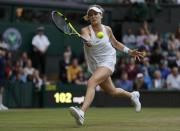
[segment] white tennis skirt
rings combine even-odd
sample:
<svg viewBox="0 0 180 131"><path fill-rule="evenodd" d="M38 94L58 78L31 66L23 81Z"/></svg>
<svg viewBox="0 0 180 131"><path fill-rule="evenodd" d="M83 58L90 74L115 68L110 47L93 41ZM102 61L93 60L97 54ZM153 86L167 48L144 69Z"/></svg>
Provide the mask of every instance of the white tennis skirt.
<svg viewBox="0 0 180 131"><path fill-rule="evenodd" d="M90 63L92 64L88 64L88 68L91 73L93 74L94 71L99 67L105 67L111 70L112 72L113 73L115 69L115 64L117 63L111 62L101 62L103 63L94 64Z"/></svg>

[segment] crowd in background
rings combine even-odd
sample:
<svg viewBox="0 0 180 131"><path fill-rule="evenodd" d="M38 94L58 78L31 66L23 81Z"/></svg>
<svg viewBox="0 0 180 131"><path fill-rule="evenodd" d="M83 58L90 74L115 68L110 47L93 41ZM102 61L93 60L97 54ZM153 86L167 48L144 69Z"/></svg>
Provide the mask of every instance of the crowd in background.
<svg viewBox="0 0 180 131"><path fill-rule="evenodd" d="M133 34L132 30L129 28L127 32L128 33L123 36L123 42L126 46L130 46L134 45L134 47L139 49L140 51L144 51L146 56L141 63L135 63L135 61L131 58L129 63L127 59L123 61L121 59L119 65L121 66L118 71L122 70L126 70L128 74L130 80L134 80L135 78L135 85L137 85L141 83L139 78L141 73L142 78L144 79L144 83L147 85L146 89L159 88L163 88L180 89L180 76L179 72L180 66L180 27L177 27L177 30L173 33L168 33L164 36L160 34L156 31L151 31L151 30L147 22L144 22L142 26L139 28L139 32L137 35ZM123 64L126 64L127 61L128 66L122 67ZM134 73L135 74L132 78L131 75ZM137 90L137 87L133 87L136 88Z"/></svg>

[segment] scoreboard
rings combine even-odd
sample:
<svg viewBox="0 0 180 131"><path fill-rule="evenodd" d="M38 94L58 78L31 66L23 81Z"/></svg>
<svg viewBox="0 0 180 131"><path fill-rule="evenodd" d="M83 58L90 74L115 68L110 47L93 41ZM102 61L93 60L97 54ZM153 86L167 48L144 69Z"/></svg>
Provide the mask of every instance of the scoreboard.
<svg viewBox="0 0 180 131"><path fill-rule="evenodd" d="M84 99L86 91L86 86L73 85L51 84L50 85L46 85L43 89L43 106L46 107L62 107L77 106L81 105L84 101Z"/></svg>

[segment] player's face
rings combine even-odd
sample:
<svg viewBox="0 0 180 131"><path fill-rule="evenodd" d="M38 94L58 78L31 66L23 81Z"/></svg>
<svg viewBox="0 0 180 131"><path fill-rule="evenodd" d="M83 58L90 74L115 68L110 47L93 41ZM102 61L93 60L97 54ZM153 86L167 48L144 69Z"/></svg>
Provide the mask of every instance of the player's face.
<svg viewBox="0 0 180 131"><path fill-rule="evenodd" d="M90 10L88 14L88 18L92 25L98 24L101 23L102 15L99 13L93 10Z"/></svg>

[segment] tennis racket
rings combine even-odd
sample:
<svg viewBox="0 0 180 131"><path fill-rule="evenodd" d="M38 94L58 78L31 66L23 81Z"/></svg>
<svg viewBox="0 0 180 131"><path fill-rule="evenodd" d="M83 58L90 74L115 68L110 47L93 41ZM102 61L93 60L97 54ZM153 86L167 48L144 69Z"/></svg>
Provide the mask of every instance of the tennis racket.
<svg viewBox="0 0 180 131"><path fill-rule="evenodd" d="M89 41L80 34L78 32L64 15L58 11L53 11L51 12L52 18L52 19L54 23L59 30L65 34L70 36L73 35L77 36L83 40L84 42L88 42Z"/></svg>

